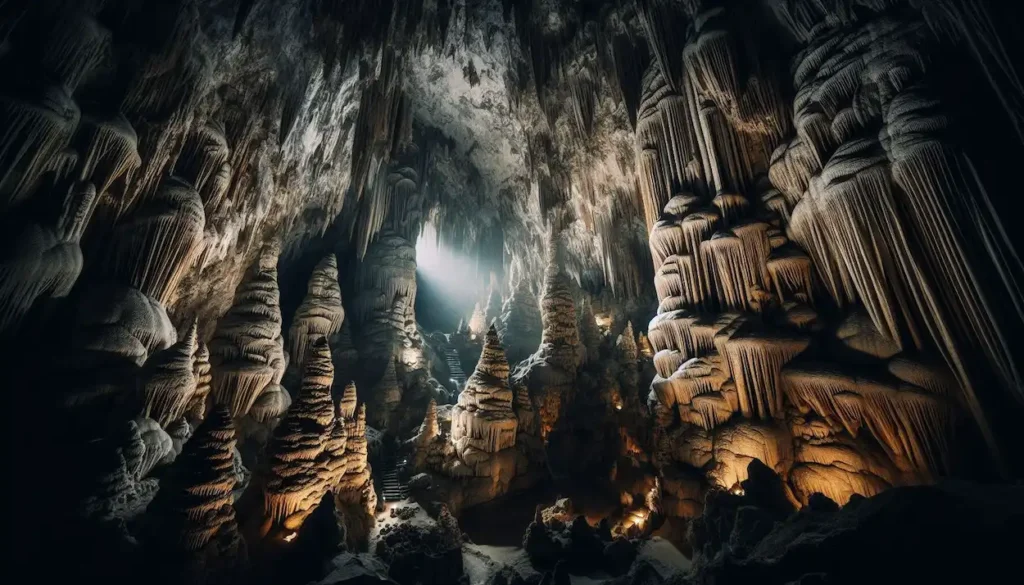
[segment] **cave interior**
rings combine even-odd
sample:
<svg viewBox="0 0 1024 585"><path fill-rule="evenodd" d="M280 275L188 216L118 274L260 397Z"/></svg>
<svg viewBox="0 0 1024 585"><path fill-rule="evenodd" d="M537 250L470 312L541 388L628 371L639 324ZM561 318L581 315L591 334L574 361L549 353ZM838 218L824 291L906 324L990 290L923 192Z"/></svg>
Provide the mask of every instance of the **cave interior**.
<svg viewBox="0 0 1024 585"><path fill-rule="evenodd" d="M1024 266L1020 258L1020 162L1024 157L1024 4L1007 0L0 0L0 342L12 405L5 410L8 523L19 573L43 582L347 585L649 585L988 581L1016 573L1024 513Z"/></svg>

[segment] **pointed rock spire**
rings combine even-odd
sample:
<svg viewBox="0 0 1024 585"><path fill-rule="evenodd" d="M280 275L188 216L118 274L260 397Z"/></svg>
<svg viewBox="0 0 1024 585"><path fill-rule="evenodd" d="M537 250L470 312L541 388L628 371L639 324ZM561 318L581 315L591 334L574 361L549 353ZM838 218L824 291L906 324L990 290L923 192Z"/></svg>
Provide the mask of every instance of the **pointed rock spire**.
<svg viewBox="0 0 1024 585"><path fill-rule="evenodd" d="M308 346L312 341L321 336L329 337L339 331L345 316L338 279L337 261L334 254L328 254L314 268L307 287L307 294L296 313L289 331L288 348L292 363L301 364Z"/></svg>

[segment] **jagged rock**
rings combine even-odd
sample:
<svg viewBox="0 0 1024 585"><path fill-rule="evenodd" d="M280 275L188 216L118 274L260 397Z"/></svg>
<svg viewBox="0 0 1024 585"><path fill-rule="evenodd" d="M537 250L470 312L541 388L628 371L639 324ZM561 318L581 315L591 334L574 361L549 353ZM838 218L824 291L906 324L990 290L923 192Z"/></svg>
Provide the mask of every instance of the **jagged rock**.
<svg viewBox="0 0 1024 585"><path fill-rule="evenodd" d="M401 583L415 582L438 585L457 582L463 574L462 534L455 519L451 516L446 507L442 507L436 522L426 526L402 523L385 527L381 532L376 549L376 555L388 563L390 577Z"/></svg>

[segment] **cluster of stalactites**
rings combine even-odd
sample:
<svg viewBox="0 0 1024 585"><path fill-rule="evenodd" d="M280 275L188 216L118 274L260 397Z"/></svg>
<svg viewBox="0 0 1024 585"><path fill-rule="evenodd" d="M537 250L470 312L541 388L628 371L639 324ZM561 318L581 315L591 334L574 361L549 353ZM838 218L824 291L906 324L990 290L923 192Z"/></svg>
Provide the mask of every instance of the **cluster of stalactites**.
<svg viewBox="0 0 1024 585"><path fill-rule="evenodd" d="M807 46L794 61L796 137L775 151L769 175L789 207L788 230L792 238L807 250L830 296L842 307L860 303L879 332L900 347L937 348L963 386L965 401L990 444L994 444L978 386L996 384L1018 403L1024 385L1017 367L1018 353L1008 341L1009 333L1024 325L1020 286L1024 272L969 158L949 136L947 116L941 102L920 85L927 67L928 30L920 24L879 17L846 28L824 27L803 31ZM983 347L981 364L972 354ZM983 10L962 12L963 16L983 14ZM978 278L979 273L998 275L991 279Z"/></svg>
<svg viewBox="0 0 1024 585"><path fill-rule="evenodd" d="M62 187L56 187L51 195L60 198L59 214L54 218L38 219L21 216L5 221L5 233L0 243L8 251L0 262L0 334L9 335L15 333L23 318L40 298L62 298L70 293L82 270L84 261L79 240L92 215L98 197L95 187L90 183L76 183Z"/></svg>
<svg viewBox="0 0 1024 585"><path fill-rule="evenodd" d="M932 479L951 470L951 445L954 405L948 394L958 387L955 380L945 371L906 360L897 359L891 362L888 374L856 373L825 364L810 363L787 367L783 374L785 391L791 402L804 412L813 412L824 419L842 427L855 438L865 428L877 440L893 463L904 472L912 472L920 479Z"/></svg>
<svg viewBox="0 0 1024 585"><path fill-rule="evenodd" d="M268 448L269 466L267 482L264 488L264 508L269 523L293 530L298 529L330 487L331 481L337 482L340 477L333 477L336 468L331 465L338 450L335 411L331 395L334 371L327 339L321 338L311 346L305 365L301 389L297 399L275 430ZM341 445L342 456L345 447Z"/></svg>
<svg viewBox="0 0 1024 585"><path fill-rule="evenodd" d="M292 364L301 364L303 360L309 344L320 337L330 337L339 331L345 316L338 277L337 261L334 254L329 254L315 266L309 281L305 298L296 312L289 331L288 348Z"/></svg>
<svg viewBox="0 0 1024 585"><path fill-rule="evenodd" d="M492 453L514 446L518 421L512 407L513 395L508 382L509 366L495 328L491 326L487 333L485 343L475 371L468 380L459 397L458 404L452 409L451 439L460 457L469 464L475 464L483 454Z"/></svg>
<svg viewBox="0 0 1024 585"><path fill-rule="evenodd" d="M164 180L153 195L142 200L133 212L115 225L109 252L104 260L103 268L117 280L138 289L165 304L174 298L179 283L196 262L204 247L205 214L200 196L190 184L177 178L170 177Z"/></svg>
<svg viewBox="0 0 1024 585"><path fill-rule="evenodd" d="M232 307L219 322L209 347L213 369L213 392L216 400L230 405L234 416L245 416L268 385L279 384L285 368L285 358L281 333L281 317L276 265L277 259L276 251L270 247L262 251L259 259L250 267L236 292Z"/></svg>

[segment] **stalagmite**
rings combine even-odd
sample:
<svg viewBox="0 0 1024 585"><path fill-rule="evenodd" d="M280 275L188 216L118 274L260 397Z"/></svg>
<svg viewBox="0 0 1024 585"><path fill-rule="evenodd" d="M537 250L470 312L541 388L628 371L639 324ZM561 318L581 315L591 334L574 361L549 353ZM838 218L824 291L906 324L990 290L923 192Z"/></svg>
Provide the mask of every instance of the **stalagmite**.
<svg viewBox="0 0 1024 585"><path fill-rule="evenodd" d="M154 419L166 429L171 422L179 419L185 412L197 391L197 382L194 370L194 355L197 349L197 320L193 322L183 339L173 346L152 356L145 364L139 382L139 390L143 403L142 416Z"/></svg>
<svg viewBox="0 0 1024 585"><path fill-rule="evenodd" d="M461 459L471 465L475 465L492 453L515 446L518 419L512 409L513 396L508 384L509 367L495 329L493 325L487 332L485 343L476 369L467 382L452 413L451 439Z"/></svg>
<svg viewBox="0 0 1024 585"><path fill-rule="evenodd" d="M325 451L335 422L335 415L330 392L334 374L327 339L321 338L311 346L305 365L302 386L297 399L275 430L268 448L269 460L268 478L264 490L264 509L268 522L292 530L297 530L317 505L326 489L327 476Z"/></svg>
<svg viewBox="0 0 1024 585"><path fill-rule="evenodd" d="M577 362L580 343L574 302L569 288L568 281L556 259L556 254L553 250L545 272L544 291L541 302L543 328L541 346L547 348L546 355L552 363L568 371L575 371Z"/></svg>
<svg viewBox="0 0 1024 585"><path fill-rule="evenodd" d="M486 328L500 323L502 307L502 300L500 288L495 281L491 287L486 306L484 309L484 327Z"/></svg>
<svg viewBox="0 0 1024 585"><path fill-rule="evenodd" d="M244 416L267 386L280 378L284 370L283 349L280 342L281 320L276 266L277 254L271 247L261 251L260 257L248 270L245 278L236 291L234 302L227 314L218 322L217 329L209 346L213 371L213 395L216 400L230 405L234 417Z"/></svg>
<svg viewBox="0 0 1024 585"><path fill-rule="evenodd" d="M345 455L346 459L345 471L335 490L335 506L340 525L344 527L345 541L348 547L353 550L364 550L374 523L377 503L377 496L371 476L371 468L367 462L368 452L366 432L366 412L365 405L360 405L354 417L350 419L346 418L346 433L347 439ZM354 404L355 387L352 386L352 404Z"/></svg>
<svg viewBox="0 0 1024 585"><path fill-rule="evenodd" d="M468 328L471 334L472 335L478 337L484 334L488 326L486 315L479 302L477 302L468 322Z"/></svg>
<svg viewBox="0 0 1024 585"><path fill-rule="evenodd" d="M396 411L401 403L403 391L398 381L395 360L391 359L388 363L382 376L375 386L372 392L372 399L367 402L371 405L368 415L370 423L373 427L382 430L390 428L396 415Z"/></svg>
<svg viewBox="0 0 1024 585"><path fill-rule="evenodd" d="M175 296L178 284L199 257L204 244L203 235L205 216L199 196L190 185L172 177L165 180L152 198L143 201L135 211L115 228L110 252L105 261L106 268L113 277L140 290L166 304Z"/></svg>
<svg viewBox="0 0 1024 585"><path fill-rule="evenodd" d="M590 363L597 363L600 359L602 340L603 336L598 328L591 303L587 298L579 311L578 328L580 334L581 350L585 352L584 361Z"/></svg>
<svg viewBox="0 0 1024 585"><path fill-rule="evenodd" d="M207 404L210 395L212 378L209 349L203 341L197 341L193 355L193 371L196 387L185 412L185 416L193 426L197 426L200 422L206 418Z"/></svg>
<svg viewBox="0 0 1024 585"><path fill-rule="evenodd" d="M431 452L431 446L435 439L440 436L440 430L437 418L437 412L436 401L432 399L428 405L427 410L418 432L413 440L414 446L414 463L413 468L417 470L423 470L427 468L428 462Z"/></svg>
<svg viewBox="0 0 1024 585"><path fill-rule="evenodd" d="M633 398L638 398L637 391L639 384L639 373L638 362L640 357L638 347L633 332L632 322L627 322L626 327L616 340L616 354L621 367L620 376L620 382L624 392L628 392L629 401L633 403Z"/></svg>
<svg viewBox="0 0 1024 585"><path fill-rule="evenodd" d="M502 343L506 350L510 364L516 364L535 351L541 340L542 321L539 304L526 278L520 278L514 287L510 296L506 299L502 310L500 335Z"/></svg>
<svg viewBox="0 0 1024 585"><path fill-rule="evenodd" d="M296 312L288 336L288 350L293 364L302 364L309 343L320 337L330 337L339 331L345 316L338 279L337 261L334 254L329 254L316 265L308 283L306 296Z"/></svg>
<svg viewBox="0 0 1024 585"><path fill-rule="evenodd" d="M208 579L211 574L235 568L246 560L246 547L238 530L233 503L233 493L236 483L233 461L235 434L230 413L224 406L217 406L196 432L176 461L153 503L148 518L151 536L146 542L155 558L167 562L168 567L194 579Z"/></svg>

